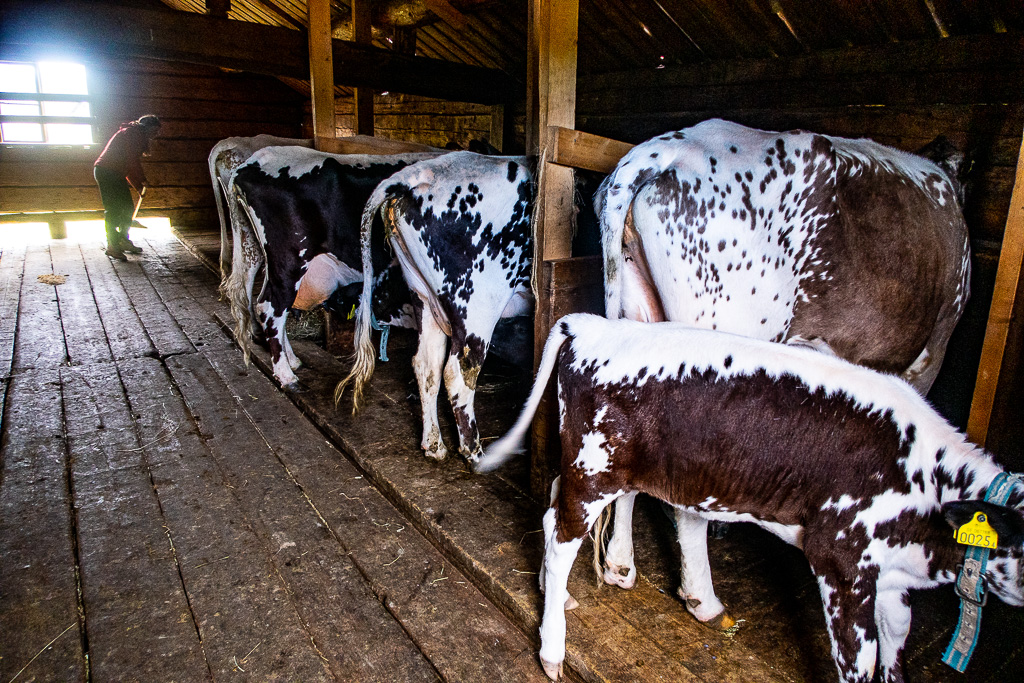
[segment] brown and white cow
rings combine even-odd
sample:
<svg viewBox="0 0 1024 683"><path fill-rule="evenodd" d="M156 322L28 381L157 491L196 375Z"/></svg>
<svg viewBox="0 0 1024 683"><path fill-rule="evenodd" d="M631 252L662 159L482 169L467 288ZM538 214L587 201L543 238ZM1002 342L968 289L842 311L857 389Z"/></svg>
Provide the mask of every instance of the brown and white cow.
<svg viewBox="0 0 1024 683"><path fill-rule="evenodd" d="M712 587L706 541L707 520L751 521L803 550L819 583L835 662L842 681L870 681L878 667L883 681L902 681L902 650L912 617L906 591L953 582L966 547L955 544L950 528L970 519L976 509L985 511L1000 537L983 576L990 590L1009 605L1024 606L1024 487L1017 483L1002 507L981 501L1002 468L943 419L906 382L812 350L687 327L678 323L647 324L580 314L562 317L548 337L535 384L520 418L508 434L488 449L476 470L491 470L506 460L522 441L552 371L557 363L562 455L561 471L552 488L552 503L544 518L545 548L542 588L546 588L540 656L549 678L559 678L565 653L565 616L568 574L584 537L611 501L643 491L675 507L682 558L681 596L696 619L713 625L731 622Z"/></svg>
<svg viewBox="0 0 1024 683"><path fill-rule="evenodd" d="M759 339L809 345L858 364L902 376L925 395L937 375L949 338L968 300L970 268L968 234L960 206L959 157L947 142L926 148L934 161L875 143L809 133L761 131L723 120L709 120L687 129L659 136L632 149L602 185L595 199L602 232L607 317L651 321L670 320ZM629 588L635 580L629 524L632 497L616 505L617 523L609 548L605 581Z"/></svg>

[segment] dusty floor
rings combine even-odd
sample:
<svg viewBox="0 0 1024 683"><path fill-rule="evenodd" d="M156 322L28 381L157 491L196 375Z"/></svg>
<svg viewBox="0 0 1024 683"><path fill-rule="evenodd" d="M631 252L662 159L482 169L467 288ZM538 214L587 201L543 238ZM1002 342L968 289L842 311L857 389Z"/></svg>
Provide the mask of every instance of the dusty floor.
<svg viewBox="0 0 1024 683"><path fill-rule="evenodd" d="M377 369L366 410L357 419L333 406L329 393L346 366L311 343L296 342L307 392L286 396L256 368L246 368L225 329L226 309L216 296L216 279L178 241L137 231L133 236L146 250L126 263L110 262L96 243L65 240L21 248L0 247L0 407L0 681L193 681L197 680L480 681L544 680L535 656L541 509L526 493L525 461L496 476L473 476L461 462L430 463L418 453L417 398L409 361L416 340L408 334L393 335L392 362ZM760 531L740 525L710 545L718 593L744 625L732 638L697 626L674 597L678 566L669 526L655 503L641 503L637 524L639 584L632 592L595 587L585 547L569 586L582 605L568 618L569 675L584 681L802 681L834 679L819 598L801 553ZM957 600L949 588L914 596L915 624L908 645L907 672L910 681L1003 681L1024 679L1024 612L989 603L977 655L966 678L938 661L956 621ZM499 365L489 366L478 399L482 434L496 437L514 415L530 377ZM209 256L214 244L208 236L193 235L190 247ZM39 275L67 275L63 284L43 284Z"/></svg>

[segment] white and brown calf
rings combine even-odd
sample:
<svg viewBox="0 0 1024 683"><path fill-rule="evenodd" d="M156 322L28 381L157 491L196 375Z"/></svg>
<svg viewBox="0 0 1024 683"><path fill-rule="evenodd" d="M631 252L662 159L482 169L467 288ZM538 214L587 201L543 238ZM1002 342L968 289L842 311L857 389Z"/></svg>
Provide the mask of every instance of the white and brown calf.
<svg viewBox="0 0 1024 683"><path fill-rule="evenodd" d="M935 380L949 339L968 299L970 268L968 236L960 205L959 154L949 144L933 143L918 156L875 143L798 131L764 131L717 119L646 141L625 155L594 197L604 243L606 316L654 322L668 320L749 337L811 346L858 364L902 376L924 395ZM606 582L630 589L634 581L629 497L616 504L616 523L607 558Z"/></svg>
<svg viewBox="0 0 1024 683"><path fill-rule="evenodd" d="M707 520L752 521L803 550L820 587L834 660L842 681L871 681L877 667L883 681L903 681L901 655L911 618L907 591L953 582L966 547L956 545L949 525L966 522L976 508L985 510L1000 536L985 577L989 589L1009 605L1023 606L1024 490L1016 488L1004 507L980 502L1001 468L938 415L906 382L813 351L668 323L648 324L579 314L563 317L549 335L534 388L519 420L507 436L490 447L476 469L489 470L507 459L525 434L549 377L557 364L563 462L544 521L545 545L543 585L546 589L540 656L547 675L558 679L564 658L567 576L584 537L610 502L644 491L675 507L682 555L681 596L696 619L714 625L729 621L714 591L707 556Z"/></svg>
<svg viewBox="0 0 1024 683"><path fill-rule="evenodd" d="M529 287L532 246L530 220L533 195L532 175L523 157L486 156L470 152L457 152L408 166L382 182L367 201L362 220L363 270L368 273L371 266L371 224L379 211L408 287L422 303L418 349L413 361L421 402L423 425L421 446L427 456L441 460L447 453L437 420L437 397L443 377L457 425L460 453L473 463L481 453L474 406L477 379L499 319L525 315L532 310L533 299ZM372 290L364 286L356 330L356 361L350 374L337 386L336 401L349 381L354 382L354 408L360 405L363 388L375 369L369 305ZM451 339L450 351L445 349L447 338Z"/></svg>

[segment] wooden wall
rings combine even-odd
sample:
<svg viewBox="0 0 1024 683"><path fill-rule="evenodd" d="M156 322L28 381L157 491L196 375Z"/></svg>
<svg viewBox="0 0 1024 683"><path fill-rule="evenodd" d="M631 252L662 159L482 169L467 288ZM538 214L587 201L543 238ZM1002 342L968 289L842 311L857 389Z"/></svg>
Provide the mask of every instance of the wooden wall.
<svg viewBox="0 0 1024 683"><path fill-rule="evenodd" d="M470 140L491 141L491 126L492 108L487 105L457 102L396 93L374 95L374 135L382 138L415 142L443 148L451 142L466 150ZM351 95L341 95L336 100L336 130L339 137L355 135L354 101ZM311 136L311 126L306 132Z"/></svg>
<svg viewBox="0 0 1024 683"><path fill-rule="evenodd" d="M942 133L971 155L974 162L965 214L972 240L973 258L972 299L955 334L938 382L928 398L958 426L966 425L1024 125L1024 40L1018 35L1003 34L841 50L792 59L724 61L693 68L634 71L581 78L577 103L577 129L633 143L716 116L767 130L805 129L839 136L866 137L913 152ZM1014 455L1018 469L1024 469L1024 425L1019 417L1022 406L1020 384L1024 326L1015 320L997 398L995 430L990 433L990 446L997 452Z"/></svg>
<svg viewBox="0 0 1024 683"><path fill-rule="evenodd" d="M300 137L305 97L272 78L224 72L218 69L153 60L125 59L87 62L90 92L96 97L94 137L95 145L87 149L32 147L11 147L0 149L0 212L97 210L102 208L92 173L92 163L119 123L152 112L164 121L158 138L151 145L152 154L143 161L149 184L142 214L168 215L174 224L183 227L209 227L216 224L207 160L210 149L219 140L229 136L267 133L293 137Z"/></svg>

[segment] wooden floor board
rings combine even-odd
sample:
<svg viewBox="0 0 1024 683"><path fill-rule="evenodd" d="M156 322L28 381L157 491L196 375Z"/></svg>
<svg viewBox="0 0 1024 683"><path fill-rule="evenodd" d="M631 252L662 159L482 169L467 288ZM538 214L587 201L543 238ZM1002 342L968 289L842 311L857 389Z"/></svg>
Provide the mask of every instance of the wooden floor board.
<svg viewBox="0 0 1024 683"><path fill-rule="evenodd" d="M55 286L38 281L39 276L53 276L53 269L48 247L34 246L27 249L18 313L18 330L12 367L14 371L36 368L55 368L66 361L66 351Z"/></svg>
<svg viewBox="0 0 1024 683"><path fill-rule="evenodd" d="M79 609L65 442L63 435L61 389L57 368L19 371L11 378L0 458L3 476L0 486L0 632L0 680L10 681L23 670L24 680L84 681L86 666L79 621Z"/></svg>
<svg viewBox="0 0 1024 683"><path fill-rule="evenodd" d="M180 353L190 353L196 350L161 300L144 273L142 261L151 257L147 255L141 259L124 262L111 261L123 288L131 301L131 305L139 315L148 336L160 358Z"/></svg>
<svg viewBox="0 0 1024 683"><path fill-rule="evenodd" d="M326 680L333 678L305 632L287 590L269 557L270 551L263 545L233 495L218 464L203 442L209 436L200 432L162 364L157 359L128 360L119 366L131 409L135 415L158 496L214 679L242 669L261 681Z"/></svg>
<svg viewBox="0 0 1024 683"><path fill-rule="evenodd" d="M115 360L120 360L156 355L156 350L116 272L113 270L110 259L104 255L102 250L93 245L84 244L80 247L93 295L105 332L107 343Z"/></svg>
<svg viewBox="0 0 1024 683"><path fill-rule="evenodd" d="M278 392L271 390L272 381L261 375L241 372L237 353L211 355L211 361L245 406L247 414L267 427L266 437L273 440L275 450L374 588L446 680L485 680L491 675L502 681L545 680L533 660L531 642L497 611L446 558L416 532L399 512ZM449 625L454 613L462 623L473 625L469 630Z"/></svg>
<svg viewBox="0 0 1024 683"><path fill-rule="evenodd" d="M64 284L54 286L60 308L60 318L65 337L69 364L78 365L112 361L112 357L87 274L82 253L78 245L55 240L49 249L54 273L65 278Z"/></svg>
<svg viewBox="0 0 1024 683"><path fill-rule="evenodd" d="M301 415L292 407L269 422L254 423L241 404L254 401L248 396L234 396L205 357L198 353L169 358L168 366L202 431L210 436L205 441L223 471L227 482L263 545L273 549L272 559L318 649L323 652L336 678L341 681L436 681L436 672L399 625L375 597L345 549L329 534L325 534L320 516L277 457L273 444L280 438L274 427L281 420L303 421ZM263 386L273 392L272 384Z"/></svg>
<svg viewBox="0 0 1024 683"><path fill-rule="evenodd" d="M82 594L90 649L91 680L96 681L200 681L210 679L199 636L190 610L171 543L165 531L165 521L150 479L149 471L120 382L116 366L111 362L63 368L61 374L73 479Z"/></svg>
<svg viewBox="0 0 1024 683"><path fill-rule="evenodd" d="M2 425L6 401L6 397L13 360L18 312L25 262L25 248L7 246L0 253L0 425Z"/></svg>

